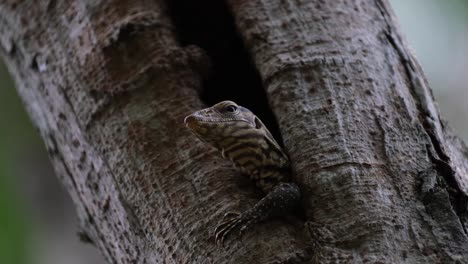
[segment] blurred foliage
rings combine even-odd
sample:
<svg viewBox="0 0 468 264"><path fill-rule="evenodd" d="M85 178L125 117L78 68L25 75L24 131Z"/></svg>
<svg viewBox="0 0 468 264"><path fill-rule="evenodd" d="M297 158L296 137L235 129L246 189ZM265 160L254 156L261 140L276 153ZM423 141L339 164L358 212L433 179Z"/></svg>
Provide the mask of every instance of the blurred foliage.
<svg viewBox="0 0 468 264"><path fill-rule="evenodd" d="M16 264L31 263L30 258L30 245L31 223L29 223L24 202L21 198L21 192L17 192L19 182L15 181L15 163L16 151L19 145L33 141L36 136L31 126L24 109L17 95L14 87L3 64L0 63L0 167L0 263L9 263Z"/></svg>

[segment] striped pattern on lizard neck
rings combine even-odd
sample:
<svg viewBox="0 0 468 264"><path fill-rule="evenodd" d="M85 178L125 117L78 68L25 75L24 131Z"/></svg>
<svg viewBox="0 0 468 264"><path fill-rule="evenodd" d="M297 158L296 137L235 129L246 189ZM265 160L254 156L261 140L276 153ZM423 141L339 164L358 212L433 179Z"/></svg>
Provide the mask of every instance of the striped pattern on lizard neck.
<svg viewBox="0 0 468 264"><path fill-rule="evenodd" d="M199 139L220 151L223 157L230 160L244 173L248 175L251 179L266 195L263 199L256 204L253 208L242 214L228 212L219 226L215 229L215 241L223 243L225 237L236 230L241 232L256 223L276 215L285 213L297 204L300 197L299 188L294 183L290 183L290 163L288 157L259 118L246 108L238 105L231 101L223 101L210 107L195 112L185 118L184 123Z"/></svg>

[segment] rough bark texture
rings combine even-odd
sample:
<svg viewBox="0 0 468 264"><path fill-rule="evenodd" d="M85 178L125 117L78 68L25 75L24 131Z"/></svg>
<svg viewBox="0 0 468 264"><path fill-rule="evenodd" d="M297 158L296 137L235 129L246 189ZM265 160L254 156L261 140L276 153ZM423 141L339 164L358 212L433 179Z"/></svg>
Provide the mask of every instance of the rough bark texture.
<svg viewBox="0 0 468 264"><path fill-rule="evenodd" d="M44 140L57 173L74 200L85 237L93 241L110 263L302 263L359 262L400 263L465 261L468 257L467 218L467 148L440 120L438 112L422 71L405 44L386 1L252 0L246 1L234 0L228 1L239 32L259 72L272 109L278 121L282 137L293 164L295 180L303 190L305 219L275 220L259 226L224 249L215 246L212 236L213 227L228 209L246 210L258 199L253 189L248 187L231 164L193 138L181 123L185 115L203 107L199 94L204 78L212 78L208 72L211 57L195 46L181 47L176 39L177 19L168 17L189 2L180 0L171 2L171 13L162 0L60 1L0 1L0 45L3 57L17 83L17 88Z"/></svg>

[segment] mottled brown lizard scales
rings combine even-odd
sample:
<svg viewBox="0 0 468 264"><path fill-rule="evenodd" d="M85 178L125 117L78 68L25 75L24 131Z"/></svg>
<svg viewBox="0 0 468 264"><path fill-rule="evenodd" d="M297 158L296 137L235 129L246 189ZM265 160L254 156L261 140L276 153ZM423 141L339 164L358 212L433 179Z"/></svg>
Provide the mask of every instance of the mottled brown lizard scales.
<svg viewBox="0 0 468 264"><path fill-rule="evenodd" d="M272 217L285 214L297 204L300 198L299 188L295 184L290 182L290 165L288 157L283 151L264 124L249 110L230 101L223 101L213 106L196 112L186 117L184 122L199 139L219 150L225 158L230 159L243 173L247 174L266 195L251 209L241 214L228 212L215 230L215 238L217 243L222 243L229 234L236 232L242 232L254 224Z"/></svg>

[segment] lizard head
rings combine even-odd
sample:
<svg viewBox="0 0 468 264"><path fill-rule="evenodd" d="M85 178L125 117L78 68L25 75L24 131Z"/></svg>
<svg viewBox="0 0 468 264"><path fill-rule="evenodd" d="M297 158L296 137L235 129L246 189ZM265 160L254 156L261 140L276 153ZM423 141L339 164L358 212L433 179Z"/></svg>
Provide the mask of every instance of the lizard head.
<svg viewBox="0 0 468 264"><path fill-rule="evenodd" d="M203 141L221 150L223 141L227 140L227 138L240 137L243 135L263 135L269 140L277 144L271 134L258 117L253 114L250 110L231 101L222 101L210 107L195 112L187 116L184 120L185 125L199 138Z"/></svg>

